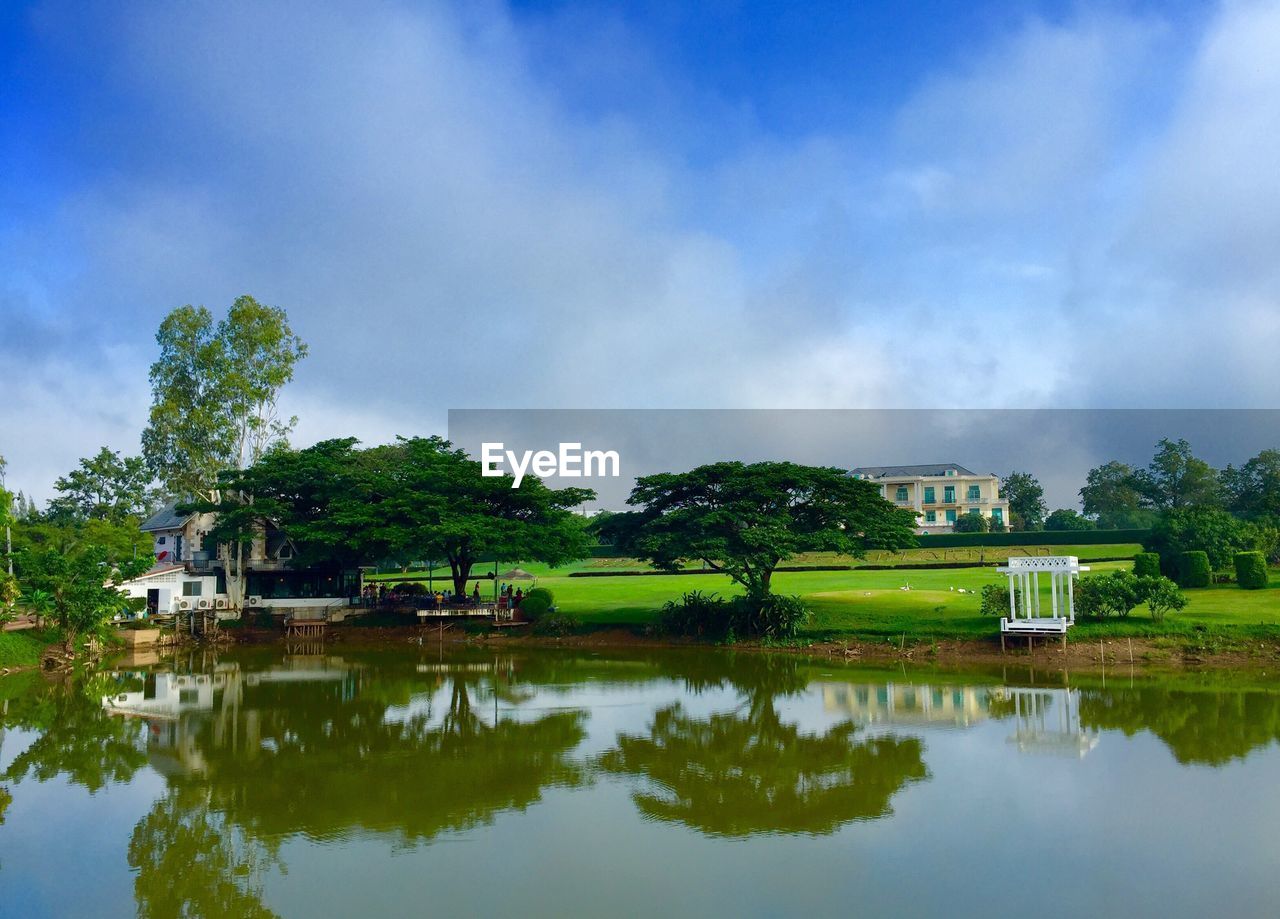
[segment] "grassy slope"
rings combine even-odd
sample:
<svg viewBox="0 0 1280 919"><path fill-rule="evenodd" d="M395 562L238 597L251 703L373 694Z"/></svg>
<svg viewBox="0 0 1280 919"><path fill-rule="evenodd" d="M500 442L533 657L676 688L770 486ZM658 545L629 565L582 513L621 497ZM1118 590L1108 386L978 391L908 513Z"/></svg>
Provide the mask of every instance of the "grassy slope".
<svg viewBox="0 0 1280 919"><path fill-rule="evenodd" d="M0 632L0 668L12 668L34 666L38 664L41 653L52 639L45 631L25 630L14 632Z"/></svg>

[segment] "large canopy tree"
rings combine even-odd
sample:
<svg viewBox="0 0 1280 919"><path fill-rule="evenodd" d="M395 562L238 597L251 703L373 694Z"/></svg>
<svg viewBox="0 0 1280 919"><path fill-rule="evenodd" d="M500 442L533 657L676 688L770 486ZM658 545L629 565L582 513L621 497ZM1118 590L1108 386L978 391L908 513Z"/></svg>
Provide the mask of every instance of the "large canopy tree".
<svg viewBox="0 0 1280 919"><path fill-rule="evenodd" d="M327 441L301 451L275 450L247 471L224 478L224 490L253 495L252 504L223 503L213 538L234 542L250 539L255 527L266 520L283 529L307 559L326 558L349 564L391 557L411 559L443 559L449 562L455 593L464 594L474 566L483 559L536 560L556 565L585 555L590 547L583 520L571 510L595 496L589 489L550 489L537 478L527 475L516 489L510 476L484 477L480 464L442 438L403 438L394 443L360 450L353 439Z"/></svg>
<svg viewBox="0 0 1280 919"><path fill-rule="evenodd" d="M1044 490L1036 477L1026 472L1013 471L1000 481L1000 494L1009 502L1011 530L1039 530L1043 526L1046 513L1048 509L1044 499Z"/></svg>
<svg viewBox="0 0 1280 919"><path fill-rule="evenodd" d="M802 552L825 551L860 557L868 547L905 548L914 545L914 512L898 508L880 496L877 486L834 467L811 467L788 462L762 462L750 464L734 461L705 465L683 473L664 473L639 478L627 502L639 510L609 518L601 533L625 549L665 570L676 570L683 560L701 560L711 569L724 572L744 588L750 598L768 597L773 573L780 563Z"/></svg>

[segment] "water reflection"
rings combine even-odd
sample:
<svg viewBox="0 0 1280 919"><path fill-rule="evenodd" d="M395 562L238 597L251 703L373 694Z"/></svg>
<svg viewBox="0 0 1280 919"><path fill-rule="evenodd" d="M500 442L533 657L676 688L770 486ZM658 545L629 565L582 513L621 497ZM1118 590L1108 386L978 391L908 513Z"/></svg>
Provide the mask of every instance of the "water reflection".
<svg viewBox="0 0 1280 919"><path fill-rule="evenodd" d="M1080 717L1083 725L1101 729L1119 729L1127 735L1147 731L1162 739L1179 763L1220 766L1236 759L1244 759L1250 752L1280 740L1280 694L1267 692L1187 690L1143 685L1137 688L1086 689L1081 692Z"/></svg>
<svg viewBox="0 0 1280 919"><path fill-rule="evenodd" d="M738 710L695 718L678 702L656 712L646 734L619 733L616 748L603 755L600 763L607 772L642 777L647 785L632 794L637 808L649 818L677 822L712 836L743 836L761 833L829 834L850 821L887 816L890 799L908 783L928 778L920 739L885 736L859 740L857 725L848 720L822 733L806 732L780 718L775 703L780 696L798 693L808 683L795 660L757 656L738 660L732 669L714 678L704 670L690 676L688 683L698 690L724 683L735 687L745 702Z"/></svg>
<svg viewBox="0 0 1280 919"><path fill-rule="evenodd" d="M381 858L388 844L403 852L471 832L534 808L581 821L584 808L615 806L607 831L623 840L628 816L693 831L688 838L737 839L766 834L823 836L845 829L869 839L873 831L853 824L903 814L893 832L906 838L914 827L908 802L939 801L939 789L911 786L960 774L1023 774L1075 769L1075 763L1016 763L1018 753L1089 754L1103 731L1148 732L1163 741L1180 763L1222 765L1280 739L1280 693L1211 691L1153 684L1122 688L1000 685L981 677L893 674L812 664L787 656L652 653L613 657L414 650L285 655L240 651L95 676L51 679L36 673L0 682L0 823L6 833L34 818L23 810L23 783L60 779L92 792L150 774L163 780L112 838L125 840L136 908L140 915L269 915L290 875L293 841ZM534 822L524 826L536 846L573 848ZM621 785L628 794L592 798L593 789ZM1111 734L1106 754L1123 751L1123 738ZM119 850L95 855L123 866ZM434 847L430 856L441 861L448 847ZM1178 770L1152 743L1147 749Z"/></svg>

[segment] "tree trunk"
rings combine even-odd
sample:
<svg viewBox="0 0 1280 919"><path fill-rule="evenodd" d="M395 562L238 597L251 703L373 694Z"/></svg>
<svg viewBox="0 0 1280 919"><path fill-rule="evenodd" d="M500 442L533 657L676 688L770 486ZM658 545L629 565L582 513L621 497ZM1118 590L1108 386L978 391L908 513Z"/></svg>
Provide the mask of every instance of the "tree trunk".
<svg viewBox="0 0 1280 919"><path fill-rule="evenodd" d="M467 597L466 587L474 562L465 556L460 558L450 557L451 576L455 596L459 598Z"/></svg>

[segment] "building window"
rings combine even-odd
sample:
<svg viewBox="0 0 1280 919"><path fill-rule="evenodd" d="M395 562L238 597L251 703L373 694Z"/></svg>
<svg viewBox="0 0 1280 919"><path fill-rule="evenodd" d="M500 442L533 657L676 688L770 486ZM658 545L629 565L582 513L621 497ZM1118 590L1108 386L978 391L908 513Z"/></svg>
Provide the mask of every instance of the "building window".
<svg viewBox="0 0 1280 919"><path fill-rule="evenodd" d="M944 486L944 503L950 504L955 502L955 486Z"/></svg>
<svg viewBox="0 0 1280 919"><path fill-rule="evenodd" d="M951 477L957 474L955 469L946 469L945 472L945 476Z"/></svg>
<svg viewBox="0 0 1280 919"><path fill-rule="evenodd" d="M159 536L156 541L156 545L165 545L167 537L163 536Z"/></svg>
<svg viewBox="0 0 1280 919"><path fill-rule="evenodd" d="M980 486L976 485L968 485L967 498L970 501L980 501L981 497Z"/></svg>
<svg viewBox="0 0 1280 919"><path fill-rule="evenodd" d="M904 486L899 486L896 490L896 501L901 502L906 502L908 499L908 489Z"/></svg>
<svg viewBox="0 0 1280 919"><path fill-rule="evenodd" d="M955 523L957 518L957 514L955 509L949 509L945 511L946 518L946 522L950 524Z"/></svg>
<svg viewBox="0 0 1280 919"><path fill-rule="evenodd" d="M936 503L935 496L936 492L934 486L926 486L924 489L924 503L931 504Z"/></svg>
<svg viewBox="0 0 1280 919"><path fill-rule="evenodd" d="M932 510L925 511L925 523L932 524L936 523L936 512Z"/></svg>
<svg viewBox="0 0 1280 919"><path fill-rule="evenodd" d="M981 515L981 510L977 507L971 507L967 510L969 515Z"/></svg>
<svg viewBox="0 0 1280 919"><path fill-rule="evenodd" d="M198 581L188 581L183 583L183 596L190 597L200 597L202 594L202 582Z"/></svg>
<svg viewBox="0 0 1280 919"><path fill-rule="evenodd" d="M993 521L999 523L1003 523L1003 512L1002 508L997 507L992 509L991 516Z"/></svg>

